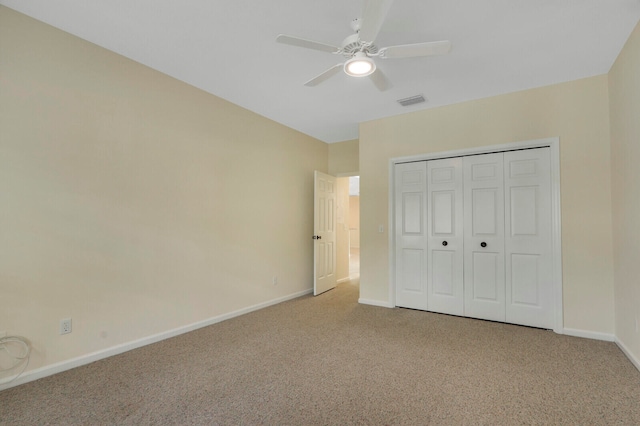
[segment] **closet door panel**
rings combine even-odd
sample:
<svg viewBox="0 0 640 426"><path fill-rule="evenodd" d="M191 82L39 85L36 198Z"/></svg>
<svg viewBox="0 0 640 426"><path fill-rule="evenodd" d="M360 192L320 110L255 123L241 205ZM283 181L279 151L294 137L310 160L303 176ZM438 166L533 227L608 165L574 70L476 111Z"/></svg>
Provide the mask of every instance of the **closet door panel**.
<svg viewBox="0 0 640 426"><path fill-rule="evenodd" d="M507 299L510 305L522 305L531 307L536 306L540 306L540 256L532 254L524 254L510 253L507 263L510 266L511 272L507 278L508 286ZM513 316L510 312L508 317Z"/></svg>
<svg viewBox="0 0 640 426"><path fill-rule="evenodd" d="M452 297L456 295L455 279L458 274L456 270L456 265L455 252L451 251L437 250L431 250L430 253L432 264L430 269L432 282L432 294Z"/></svg>
<svg viewBox="0 0 640 426"><path fill-rule="evenodd" d="M427 288L427 259L426 184L426 162L395 164L395 229L396 249L395 256L396 306L427 310L428 293Z"/></svg>
<svg viewBox="0 0 640 426"><path fill-rule="evenodd" d="M401 253L400 257L402 266L402 273L401 277L402 289L404 293L408 294L412 293L419 296L424 291L423 287L424 265L424 254L423 250L417 249L404 248Z"/></svg>
<svg viewBox="0 0 640 426"><path fill-rule="evenodd" d="M472 276L470 282L472 285L469 286L472 293L472 300L500 303L500 297L501 293L499 287L495 284L500 281L500 274L499 269L501 265L499 253L481 252L473 252Z"/></svg>
<svg viewBox="0 0 640 426"><path fill-rule="evenodd" d="M428 226L428 311L459 315L464 315L463 253L463 231L462 227L463 219L462 161L460 158L433 160L427 162Z"/></svg>
<svg viewBox="0 0 640 426"><path fill-rule="evenodd" d="M498 209L504 207L497 205L501 197L500 188L477 188L471 190L471 200L470 207L471 209L472 225L470 229L475 236L480 237L484 236L491 237L495 237L498 233L497 225Z"/></svg>
<svg viewBox="0 0 640 426"><path fill-rule="evenodd" d="M463 157L464 194L464 275L465 279L464 312L466 316L505 322L505 271L504 242L504 206L503 153Z"/></svg>

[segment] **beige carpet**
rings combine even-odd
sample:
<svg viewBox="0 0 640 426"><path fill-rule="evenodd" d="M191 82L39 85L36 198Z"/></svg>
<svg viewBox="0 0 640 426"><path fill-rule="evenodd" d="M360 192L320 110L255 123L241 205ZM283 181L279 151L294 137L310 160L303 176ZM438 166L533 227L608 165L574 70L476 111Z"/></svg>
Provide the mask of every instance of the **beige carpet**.
<svg viewBox="0 0 640 426"><path fill-rule="evenodd" d="M402 309L388 309L357 304L357 284L346 283L321 296L304 297L28 384L0 392L0 425L65 424L104 425L175 424L238 425L329 425L521 424L640 425L640 374L613 343L562 336L548 331Z"/></svg>

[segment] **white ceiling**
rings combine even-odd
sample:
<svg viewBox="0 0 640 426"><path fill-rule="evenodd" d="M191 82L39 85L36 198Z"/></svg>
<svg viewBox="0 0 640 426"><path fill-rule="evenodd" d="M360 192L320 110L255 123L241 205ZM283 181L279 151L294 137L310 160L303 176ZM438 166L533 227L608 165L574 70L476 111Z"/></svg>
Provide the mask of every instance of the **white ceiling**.
<svg viewBox="0 0 640 426"><path fill-rule="evenodd" d="M375 42L380 47L446 39L452 42L452 51L448 55L423 58L376 60L394 87L380 93L368 78L353 78L340 73L318 87L305 87L303 83L344 59L336 55L275 43L276 35L284 33L335 45L351 34L350 21L360 16L363 0L281 0L269 1L201 0L174 1L164 0L0 0L2 4L209 92L278 122L329 143L358 138L358 123L378 118L607 73L640 17L640 0L396 0ZM402 108L395 100L422 93L429 102Z"/></svg>

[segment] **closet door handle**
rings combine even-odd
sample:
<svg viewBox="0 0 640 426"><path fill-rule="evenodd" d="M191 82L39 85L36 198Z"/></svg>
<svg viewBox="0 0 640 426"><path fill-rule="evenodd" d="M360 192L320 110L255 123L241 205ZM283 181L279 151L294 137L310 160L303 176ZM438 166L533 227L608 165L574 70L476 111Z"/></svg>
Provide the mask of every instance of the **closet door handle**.
<svg viewBox="0 0 640 426"><path fill-rule="evenodd" d="M443 246L447 246L448 244L448 242L447 241L443 241L442 244Z"/></svg>
<svg viewBox="0 0 640 426"><path fill-rule="evenodd" d="M485 242L481 242L480 246L481 244L481 248L482 246L483 248L487 247L487 243Z"/></svg>

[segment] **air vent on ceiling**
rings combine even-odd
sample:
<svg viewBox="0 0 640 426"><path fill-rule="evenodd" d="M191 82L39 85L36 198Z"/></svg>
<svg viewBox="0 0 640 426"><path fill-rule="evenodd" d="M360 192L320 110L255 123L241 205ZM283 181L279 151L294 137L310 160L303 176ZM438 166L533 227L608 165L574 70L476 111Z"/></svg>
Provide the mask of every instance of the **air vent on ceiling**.
<svg viewBox="0 0 640 426"><path fill-rule="evenodd" d="M425 99L423 95L417 95L413 96L402 99L397 100L398 103L404 107L420 103L425 102Z"/></svg>

